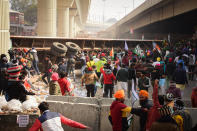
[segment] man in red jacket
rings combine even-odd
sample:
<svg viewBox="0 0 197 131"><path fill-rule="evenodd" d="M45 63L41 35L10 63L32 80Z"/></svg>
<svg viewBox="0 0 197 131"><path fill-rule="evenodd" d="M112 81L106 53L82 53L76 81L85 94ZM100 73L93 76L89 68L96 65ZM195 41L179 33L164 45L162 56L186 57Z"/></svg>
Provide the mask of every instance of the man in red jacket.
<svg viewBox="0 0 197 131"><path fill-rule="evenodd" d="M67 73L63 72L60 72L59 75L60 79L58 80L58 84L59 83L62 95L62 96L71 95L71 88L70 90L71 83L67 80L66 75L67 77Z"/></svg>
<svg viewBox="0 0 197 131"><path fill-rule="evenodd" d="M197 87L195 87L192 92L191 99L193 109L194 108L196 108L197 106Z"/></svg>
<svg viewBox="0 0 197 131"><path fill-rule="evenodd" d="M146 124L146 131L149 131L152 125L152 123L159 119L160 117L159 109L161 108L164 103L164 98L162 96L158 97L158 81L156 78L154 85L154 87L152 97L153 101L153 105L148 112L148 116Z"/></svg>
<svg viewBox="0 0 197 131"><path fill-rule="evenodd" d="M128 124L127 117L127 113L130 113L131 111L131 107L128 107L128 106L124 104L125 97L124 90L118 90L114 95L114 97L117 99L111 104L110 108L109 119L112 125L113 131L127 131L129 127Z"/></svg>
<svg viewBox="0 0 197 131"><path fill-rule="evenodd" d="M100 69L101 73L103 74L104 84L104 92L103 97L108 97L108 92L110 92L110 98L112 98L112 92L114 87L113 82L115 79L116 81L116 78L113 73L109 64L108 63L103 71L103 68Z"/></svg>
<svg viewBox="0 0 197 131"><path fill-rule="evenodd" d="M63 131L64 129L62 127L61 123L75 128L86 129L90 128L82 124L75 121L71 120L56 112L50 112L49 109L49 104L47 102L43 102L41 103L40 104L38 108L40 109L41 116L37 119L36 120L32 127L28 130L31 131L39 131L37 130L46 131Z"/></svg>

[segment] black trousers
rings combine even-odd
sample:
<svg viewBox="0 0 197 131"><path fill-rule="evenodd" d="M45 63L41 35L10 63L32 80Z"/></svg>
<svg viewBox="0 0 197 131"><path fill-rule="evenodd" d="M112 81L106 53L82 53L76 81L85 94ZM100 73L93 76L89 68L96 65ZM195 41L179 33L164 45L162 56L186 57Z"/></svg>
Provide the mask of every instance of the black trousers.
<svg viewBox="0 0 197 131"><path fill-rule="evenodd" d="M108 97L108 93L110 92L110 98L112 98L112 94L114 86L112 85L114 84L105 84L104 87L104 92L103 97Z"/></svg>
<svg viewBox="0 0 197 131"><path fill-rule="evenodd" d="M195 69L195 65L189 65L189 72L191 72L191 74L189 74L189 80L193 80L194 76L194 73L193 73Z"/></svg>
<svg viewBox="0 0 197 131"><path fill-rule="evenodd" d="M95 85L86 85L87 95L87 97L91 97L89 96L94 97L95 96L94 92L95 88Z"/></svg>

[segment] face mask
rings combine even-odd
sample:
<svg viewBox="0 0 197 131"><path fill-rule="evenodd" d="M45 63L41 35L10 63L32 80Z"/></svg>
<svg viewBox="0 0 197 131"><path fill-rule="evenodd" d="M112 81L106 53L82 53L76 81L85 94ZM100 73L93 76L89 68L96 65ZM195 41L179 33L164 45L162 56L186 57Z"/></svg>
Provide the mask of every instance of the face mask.
<svg viewBox="0 0 197 131"><path fill-rule="evenodd" d="M174 112L173 108L171 106L170 108L171 114L175 113Z"/></svg>
<svg viewBox="0 0 197 131"><path fill-rule="evenodd" d="M147 100L140 100L140 106L143 107L147 102Z"/></svg>

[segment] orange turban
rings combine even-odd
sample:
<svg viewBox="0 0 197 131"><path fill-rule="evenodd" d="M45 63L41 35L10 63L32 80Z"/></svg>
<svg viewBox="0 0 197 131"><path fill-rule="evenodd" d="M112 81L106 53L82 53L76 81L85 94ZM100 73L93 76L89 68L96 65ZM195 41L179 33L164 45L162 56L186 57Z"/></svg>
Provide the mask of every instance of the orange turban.
<svg viewBox="0 0 197 131"><path fill-rule="evenodd" d="M22 58L21 57L21 61L22 63L26 62L26 59Z"/></svg>
<svg viewBox="0 0 197 131"><path fill-rule="evenodd" d="M145 90L142 90L139 92L139 96L142 96L148 98L149 97L149 93Z"/></svg>
<svg viewBox="0 0 197 131"><path fill-rule="evenodd" d="M115 98L120 99L125 97L124 90L118 90L114 95Z"/></svg>

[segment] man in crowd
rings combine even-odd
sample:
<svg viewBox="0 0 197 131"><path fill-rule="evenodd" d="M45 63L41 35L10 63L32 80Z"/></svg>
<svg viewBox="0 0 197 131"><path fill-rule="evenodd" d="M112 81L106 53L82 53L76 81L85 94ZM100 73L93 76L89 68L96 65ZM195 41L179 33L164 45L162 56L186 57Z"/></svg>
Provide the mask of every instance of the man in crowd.
<svg viewBox="0 0 197 131"><path fill-rule="evenodd" d="M197 87L193 88L193 89L191 97L192 106L193 108L197 108Z"/></svg>
<svg viewBox="0 0 197 131"><path fill-rule="evenodd" d="M135 114L135 115L139 116L140 120L140 129L138 130L142 131L145 131L146 129L146 123L148 115L148 112L152 105L150 103L148 99L149 95L149 93L145 90L141 90L139 93L139 98L140 98L139 102L141 107L139 108L132 108L131 113L131 114Z"/></svg>
<svg viewBox="0 0 197 131"><path fill-rule="evenodd" d="M85 82L85 84L87 92L87 97L91 97L89 96L94 97L95 95L95 84L97 80L98 82L98 78L96 74L93 70L92 67L88 67L90 68L87 68L85 74L82 76L81 80L82 84L82 88Z"/></svg>
<svg viewBox="0 0 197 131"><path fill-rule="evenodd" d="M101 69L101 73L103 74L104 84L104 92L103 97L108 97L108 93L110 92L110 98L112 98L112 93L114 86L114 82L116 79L116 77L115 77L109 64L106 64L105 69L104 67L104 71L102 67Z"/></svg>
<svg viewBox="0 0 197 131"><path fill-rule="evenodd" d="M0 95L1 93L4 94L5 92L5 90L7 86L7 82L6 75L7 77L6 72L6 71L8 67L8 60L5 54L2 54L0 57L0 86L1 84L0 89Z"/></svg>
<svg viewBox="0 0 197 131"><path fill-rule="evenodd" d="M186 75L186 71L183 67L183 64L180 62L178 65L178 66L173 75L173 79L176 83L176 88L180 88L182 97L183 97L183 92L185 88L186 85L184 84L188 84L187 76Z"/></svg>
<svg viewBox="0 0 197 131"><path fill-rule="evenodd" d="M70 76L72 72L73 76L75 82L76 77L75 79L75 66L76 62L74 58L74 56L70 56L72 57L68 58L67 66L67 70L68 76Z"/></svg>
<svg viewBox="0 0 197 131"><path fill-rule="evenodd" d="M44 65L44 75L42 77L43 82L48 86L48 84L49 84L52 71L52 63L50 59L50 56L46 56L45 58ZM47 76L47 82L45 79Z"/></svg>
<svg viewBox="0 0 197 131"><path fill-rule="evenodd" d="M30 51L30 53L32 56L33 57L32 62L33 67L38 75L40 74L38 66L39 61L36 49L33 47Z"/></svg>
<svg viewBox="0 0 197 131"><path fill-rule="evenodd" d="M145 72L142 72L141 75L140 79L139 77L138 84L139 90L146 90L148 93L148 88L150 87L149 80L145 75Z"/></svg>
<svg viewBox="0 0 197 131"><path fill-rule="evenodd" d="M116 100L111 104L110 108L109 119L112 125L112 127L113 131L127 131L129 127L128 125L127 116L126 114L131 112L131 107L128 107L128 106L124 104L125 98L124 90L118 90L114 95L114 96Z"/></svg>
<svg viewBox="0 0 197 131"><path fill-rule="evenodd" d="M120 70L119 69L116 76L117 86L117 90L123 89L126 94L127 92L128 88L127 90L128 86L128 68L127 70L126 65L122 64L122 66ZM126 96L128 96L127 94Z"/></svg>
<svg viewBox="0 0 197 131"><path fill-rule="evenodd" d="M61 123L62 123L68 126L81 129L88 129L90 128L82 124L75 121L69 119L65 117L59 113L55 112L51 112L49 109L49 104L46 102L42 102L38 107L40 111L41 115L38 119L36 119L35 123L33 125L29 130L30 131L37 131L41 130L48 131L62 131L64 130Z"/></svg>

